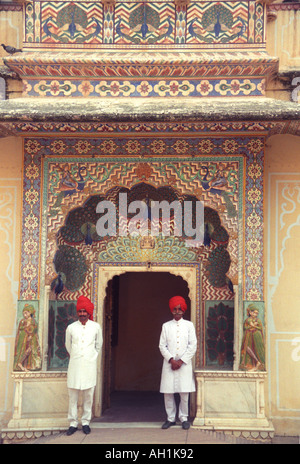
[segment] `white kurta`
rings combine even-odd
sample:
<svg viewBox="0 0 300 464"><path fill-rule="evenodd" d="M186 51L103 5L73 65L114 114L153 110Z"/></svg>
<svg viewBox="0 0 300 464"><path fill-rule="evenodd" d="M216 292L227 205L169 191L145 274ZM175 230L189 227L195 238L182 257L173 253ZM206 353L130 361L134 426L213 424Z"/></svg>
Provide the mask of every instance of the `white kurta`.
<svg viewBox="0 0 300 464"><path fill-rule="evenodd" d="M68 388L83 390L96 386L97 364L97 358L103 343L101 328L99 324L89 319L84 326L79 320L67 326L65 346L70 356L67 377L67 384Z"/></svg>
<svg viewBox="0 0 300 464"><path fill-rule="evenodd" d="M175 321L175 319L163 324L160 338L159 347L161 353L164 359L163 364L160 388L160 393L172 393L191 392L195 391L195 383L192 364L192 359L196 352L197 346L197 340L194 326L192 322L181 318L179 321ZM180 359L185 363L177 370L172 370L169 360L173 357L176 361Z"/></svg>

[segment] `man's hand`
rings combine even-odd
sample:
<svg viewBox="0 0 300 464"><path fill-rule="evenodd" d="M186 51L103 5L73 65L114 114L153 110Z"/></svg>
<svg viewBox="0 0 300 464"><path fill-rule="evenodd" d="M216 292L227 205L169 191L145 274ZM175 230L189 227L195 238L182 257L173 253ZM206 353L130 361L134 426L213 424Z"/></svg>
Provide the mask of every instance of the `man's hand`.
<svg viewBox="0 0 300 464"><path fill-rule="evenodd" d="M182 366L183 362L182 360L174 360L173 357L170 361L172 370L177 370Z"/></svg>

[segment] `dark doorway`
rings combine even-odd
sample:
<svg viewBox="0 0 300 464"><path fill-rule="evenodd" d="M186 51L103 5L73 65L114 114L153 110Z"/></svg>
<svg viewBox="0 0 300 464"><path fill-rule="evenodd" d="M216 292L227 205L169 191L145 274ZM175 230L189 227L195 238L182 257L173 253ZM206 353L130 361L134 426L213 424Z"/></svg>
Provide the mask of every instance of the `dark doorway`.
<svg viewBox="0 0 300 464"><path fill-rule="evenodd" d="M162 324L172 318L167 301L174 295L182 295L186 300L189 306L184 318L190 319L190 301L188 297L188 284L182 277L166 272L130 272L114 277L108 290L106 309L108 313L106 328L105 355L105 377L104 388L106 399L104 403L106 408L101 419L114 422L160 421L165 419L163 400L163 395L159 393L162 359L158 346ZM111 333L107 336L107 330Z"/></svg>

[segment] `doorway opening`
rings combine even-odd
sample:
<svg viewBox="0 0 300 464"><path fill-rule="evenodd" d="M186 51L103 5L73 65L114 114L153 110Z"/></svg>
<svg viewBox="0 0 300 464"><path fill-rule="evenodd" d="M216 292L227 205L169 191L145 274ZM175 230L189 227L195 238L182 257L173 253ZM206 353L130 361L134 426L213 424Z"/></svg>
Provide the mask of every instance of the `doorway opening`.
<svg viewBox="0 0 300 464"><path fill-rule="evenodd" d="M126 272L120 275L116 275L108 282L104 304L104 344L103 348L104 364L103 371L104 375L102 405L102 413L100 421L115 422L155 422L165 420L163 396L159 391L162 365L163 360L158 347L162 324L172 317L169 309L168 302L171 297L177 294L182 296L187 300L188 308L184 317L189 320L191 315L188 283L181 277L167 272Z"/></svg>

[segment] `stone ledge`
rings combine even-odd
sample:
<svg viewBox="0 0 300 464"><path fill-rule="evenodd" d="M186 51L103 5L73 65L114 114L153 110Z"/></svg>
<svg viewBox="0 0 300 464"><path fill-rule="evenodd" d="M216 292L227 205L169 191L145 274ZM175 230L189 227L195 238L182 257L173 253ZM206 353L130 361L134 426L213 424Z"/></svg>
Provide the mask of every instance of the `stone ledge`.
<svg viewBox="0 0 300 464"><path fill-rule="evenodd" d="M204 98L195 99L185 98L178 99L170 97L150 99L146 98L124 98L120 99L102 98L98 99L62 98L24 98L0 101L0 122L40 122L51 121L56 122L60 121L71 122L95 122L99 123L120 122L167 122L182 121L186 122L199 121L280 121L291 120L298 121L300 117L300 105L296 103L264 98Z"/></svg>

